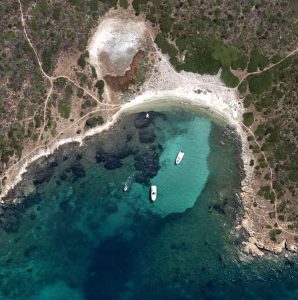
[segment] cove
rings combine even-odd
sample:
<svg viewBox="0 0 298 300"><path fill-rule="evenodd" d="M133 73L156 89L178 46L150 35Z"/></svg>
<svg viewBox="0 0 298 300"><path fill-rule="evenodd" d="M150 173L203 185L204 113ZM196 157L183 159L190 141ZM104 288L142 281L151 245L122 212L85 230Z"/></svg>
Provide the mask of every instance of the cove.
<svg viewBox="0 0 298 300"><path fill-rule="evenodd" d="M237 135L230 126L220 125L206 117L190 111L183 111L169 107L165 110L149 111L150 119L145 119L146 112L123 116L111 130L89 138L81 148L74 144L65 145L48 158L43 158L30 167L22 182L14 191L19 194L32 182L37 190L17 205L8 203L1 208L0 231L0 300L27 299L78 299L82 300L103 299L241 299L291 299L296 293L297 264L295 260L284 259L241 263L238 258L238 247L243 237L231 235L236 219L241 216L241 206L236 195L239 191L242 174L240 153L241 146ZM158 198L155 204L149 201L149 189L151 184L158 185ZM179 166L174 165L175 156L181 148L187 154ZM124 183L129 184L129 192L123 192Z"/></svg>

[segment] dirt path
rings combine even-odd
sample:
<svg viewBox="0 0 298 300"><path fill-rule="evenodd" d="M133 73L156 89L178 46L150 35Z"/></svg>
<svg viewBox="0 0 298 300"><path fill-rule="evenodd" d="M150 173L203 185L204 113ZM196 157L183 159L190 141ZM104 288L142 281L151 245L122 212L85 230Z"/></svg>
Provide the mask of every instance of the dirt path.
<svg viewBox="0 0 298 300"><path fill-rule="evenodd" d="M278 65L284 61L288 58L292 56L293 56L298 53L298 48L296 48L296 49L292 51L287 55L279 61L277 63L271 64L263 69L264 70L260 70L245 74L243 78L240 80L238 84L234 89L237 90L241 83L251 75L257 75L262 73L273 68Z"/></svg>

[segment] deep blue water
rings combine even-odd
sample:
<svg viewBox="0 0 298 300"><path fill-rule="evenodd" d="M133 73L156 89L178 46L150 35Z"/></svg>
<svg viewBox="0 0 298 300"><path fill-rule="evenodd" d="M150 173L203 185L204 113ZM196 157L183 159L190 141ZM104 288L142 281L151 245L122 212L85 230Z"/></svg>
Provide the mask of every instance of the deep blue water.
<svg viewBox="0 0 298 300"><path fill-rule="evenodd" d="M234 235L232 230L237 219L241 217L241 206L237 197L242 176L239 141L231 128L219 125L204 116L181 110L170 109L159 113L150 112L150 119L146 120L143 113L123 117L113 130L91 138L81 148L74 144L63 147L52 156L33 165L15 192L21 192L33 181L37 190L17 205L5 205L0 212L0 299L6 300L25 299L33 300L54 299L93 300L182 299L298 299L297 269L297 259L272 257L267 259L242 262L239 258L239 246L245 234ZM150 184L158 185L158 198L155 204L149 201ZM178 167L174 163L176 153L181 149L185 151L185 158ZM129 187L129 192L122 192L125 182Z"/></svg>

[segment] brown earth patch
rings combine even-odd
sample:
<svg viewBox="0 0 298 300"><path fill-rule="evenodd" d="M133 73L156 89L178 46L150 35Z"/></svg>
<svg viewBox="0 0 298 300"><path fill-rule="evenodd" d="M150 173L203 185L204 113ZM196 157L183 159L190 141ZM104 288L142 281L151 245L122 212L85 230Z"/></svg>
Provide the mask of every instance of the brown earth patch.
<svg viewBox="0 0 298 300"><path fill-rule="evenodd" d="M114 76L108 75L104 77L105 82L106 82L111 89L118 92L122 92L127 90L129 86L134 80L136 76L140 62L144 56L144 52L140 50L134 57L130 66L130 69L126 71L124 75L122 76Z"/></svg>

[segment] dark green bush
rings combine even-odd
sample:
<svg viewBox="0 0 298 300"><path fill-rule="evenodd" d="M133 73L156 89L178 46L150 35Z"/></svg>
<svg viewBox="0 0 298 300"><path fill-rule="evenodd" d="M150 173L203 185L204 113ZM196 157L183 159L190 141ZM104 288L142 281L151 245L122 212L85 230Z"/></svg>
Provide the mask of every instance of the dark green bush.
<svg viewBox="0 0 298 300"><path fill-rule="evenodd" d="M254 121L254 116L252 112L247 112L243 114L243 121L244 125L248 127L252 125Z"/></svg>

